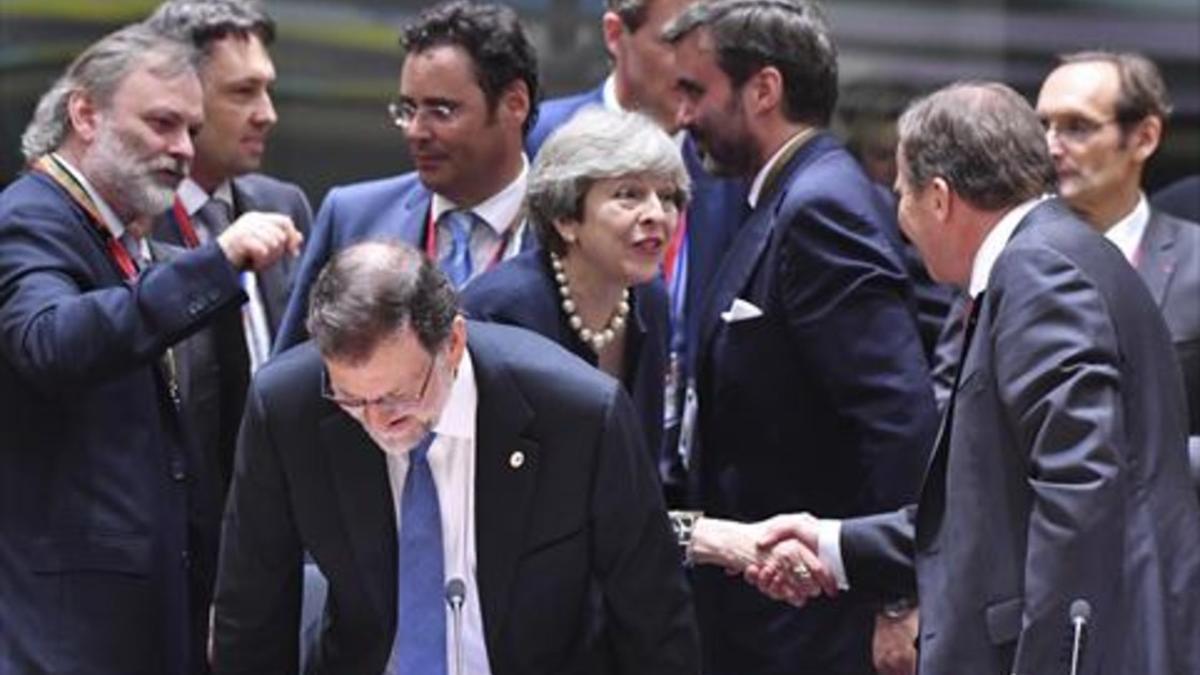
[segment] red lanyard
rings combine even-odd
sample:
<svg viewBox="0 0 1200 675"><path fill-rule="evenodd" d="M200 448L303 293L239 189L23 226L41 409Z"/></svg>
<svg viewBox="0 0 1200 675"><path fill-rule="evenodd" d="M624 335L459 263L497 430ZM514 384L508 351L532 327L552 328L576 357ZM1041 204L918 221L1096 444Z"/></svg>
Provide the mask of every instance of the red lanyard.
<svg viewBox="0 0 1200 675"><path fill-rule="evenodd" d="M45 155L31 162L32 169L46 176L65 190L72 199L89 217L104 243L109 256L120 272L124 280L132 282L138 275L138 268L125 246L119 242L105 223L96 204L76 178L51 155Z"/></svg>
<svg viewBox="0 0 1200 675"><path fill-rule="evenodd" d="M200 245L200 241L192 222L191 218L177 194L173 202L173 214L178 226L182 240L187 248L192 249L196 248Z"/></svg>
<svg viewBox="0 0 1200 675"><path fill-rule="evenodd" d="M425 249L427 257L434 262L438 260L436 239L437 235L436 222L433 216L433 210L431 205L428 214L425 241ZM488 271L503 260L505 252L510 242L512 232L518 225L521 216L519 212L517 217L501 237L500 244L487 267Z"/></svg>
<svg viewBox="0 0 1200 675"><path fill-rule="evenodd" d="M664 255L663 270L665 280L669 286L676 269L675 265L677 257L680 253L685 236L688 223L687 212L683 211L679 215L677 227L668 245Z"/></svg>

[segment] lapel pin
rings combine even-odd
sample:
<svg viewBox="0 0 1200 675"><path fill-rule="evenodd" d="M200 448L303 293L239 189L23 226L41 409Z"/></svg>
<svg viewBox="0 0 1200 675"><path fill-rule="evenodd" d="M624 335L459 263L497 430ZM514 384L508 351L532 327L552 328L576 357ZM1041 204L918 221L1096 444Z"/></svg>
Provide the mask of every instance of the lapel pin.
<svg viewBox="0 0 1200 675"><path fill-rule="evenodd" d="M509 458L509 464L514 469L518 469L524 464L525 458L524 453L520 451L514 451Z"/></svg>

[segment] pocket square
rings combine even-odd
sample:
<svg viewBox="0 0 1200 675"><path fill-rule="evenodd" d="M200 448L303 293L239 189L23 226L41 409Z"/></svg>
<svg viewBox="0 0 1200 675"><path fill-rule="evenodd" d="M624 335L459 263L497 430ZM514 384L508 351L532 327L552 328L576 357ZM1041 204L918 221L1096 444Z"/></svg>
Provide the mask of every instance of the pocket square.
<svg viewBox="0 0 1200 675"><path fill-rule="evenodd" d="M727 323L733 323L761 317L763 314L762 310L753 304L739 298L735 298L728 310L725 311L720 314L721 319Z"/></svg>

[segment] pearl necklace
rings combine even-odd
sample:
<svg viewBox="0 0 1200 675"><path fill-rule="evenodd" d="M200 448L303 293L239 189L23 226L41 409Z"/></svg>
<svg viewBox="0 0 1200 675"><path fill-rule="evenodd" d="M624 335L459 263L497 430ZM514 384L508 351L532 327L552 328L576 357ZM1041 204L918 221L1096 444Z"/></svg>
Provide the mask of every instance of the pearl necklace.
<svg viewBox="0 0 1200 675"><path fill-rule="evenodd" d="M563 262L556 253L551 252L550 257L556 283L562 300L561 306L568 319L568 323L582 341L598 353L616 339L618 333L623 330L630 309L628 288L623 290L622 297L613 314L604 328L594 331L584 326L581 318L577 313L577 307L573 298Z"/></svg>

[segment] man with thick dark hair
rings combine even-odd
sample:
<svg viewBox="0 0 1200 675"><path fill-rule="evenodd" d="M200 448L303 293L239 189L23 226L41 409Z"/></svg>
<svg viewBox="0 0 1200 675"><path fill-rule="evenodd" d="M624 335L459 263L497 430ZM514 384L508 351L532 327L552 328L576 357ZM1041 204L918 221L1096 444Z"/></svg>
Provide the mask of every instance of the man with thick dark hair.
<svg viewBox="0 0 1200 675"><path fill-rule="evenodd" d="M304 340L309 288L331 254L351 243L371 237L389 237L409 243L435 258L458 288L500 261L536 244L520 213L528 164L523 152L524 135L534 123L539 92L536 54L514 12L505 6L456 0L427 9L401 31L400 43L405 53L400 79L400 92L389 111L397 127L403 131L417 171L405 175L333 188L321 206L275 346L276 353Z"/></svg>
<svg viewBox="0 0 1200 675"><path fill-rule="evenodd" d="M798 590L787 562L751 570L749 577L774 596L802 602L813 578L828 591L879 596L916 591L920 600L919 672L923 675L975 673L1056 673L1158 675L1200 672L1200 508L1190 490L1186 458L1187 410L1167 328L1146 287L1121 255L1059 199L1046 197L1055 177L1038 118L1020 94L995 82L955 84L915 103L901 118L898 158L901 225L922 252L933 278L962 287L972 300L952 393L917 504L898 511L840 521L792 515L768 521L763 546L795 538L821 557ZM1081 650L1072 650L1077 621L1086 628Z"/></svg>
<svg viewBox="0 0 1200 675"><path fill-rule="evenodd" d="M445 276L423 253L402 244L364 242L338 252L314 284L307 324L313 340L280 356L259 373L252 388L224 530L215 611L214 668L219 673L296 672L302 550L308 550L330 583L323 630L309 669L327 673L697 675L698 647L691 602L655 477L630 403L621 386L550 341L518 328L466 322L458 313L455 292Z"/></svg>
<svg viewBox="0 0 1200 675"><path fill-rule="evenodd" d="M166 209L193 156L192 135L203 121L202 94L191 47L137 24L108 35L83 51L42 98L22 139L30 170L0 195L0 459L0 673L195 674L207 673L205 648L221 506L212 464L189 443L183 421L175 346L245 299L238 282L239 273L264 269L300 246L300 236L287 219L270 216L237 222L208 243L168 261L155 259L147 242L151 219Z"/></svg>
<svg viewBox="0 0 1200 675"><path fill-rule="evenodd" d="M837 95L837 53L818 8L810 3L775 0L728 0L694 4L666 28L665 37L674 45L682 103L679 121L696 140L707 166L718 174L748 178L750 216L741 226L714 277L700 318L697 350L698 436L688 460L694 506L705 513L692 530L693 552L707 556L717 539L717 519L754 520L798 508L853 516L901 506L915 497L920 469L936 425L928 372L912 308L912 290L900 256L900 240L892 212L859 165L826 130ZM818 602L802 609L772 604L717 568L699 568L695 579L707 673L718 674L872 673L871 638L877 606L850 598ZM910 608L893 607L899 624L912 620Z"/></svg>

